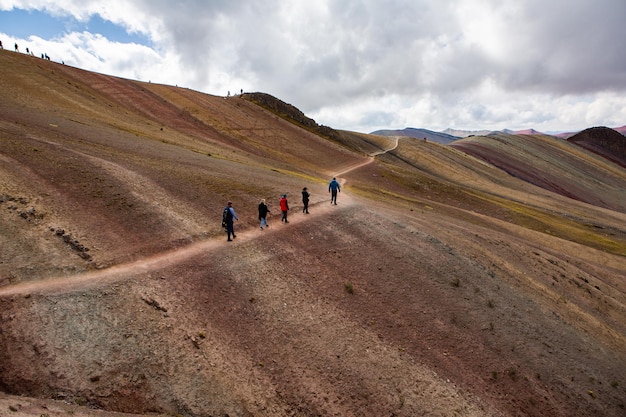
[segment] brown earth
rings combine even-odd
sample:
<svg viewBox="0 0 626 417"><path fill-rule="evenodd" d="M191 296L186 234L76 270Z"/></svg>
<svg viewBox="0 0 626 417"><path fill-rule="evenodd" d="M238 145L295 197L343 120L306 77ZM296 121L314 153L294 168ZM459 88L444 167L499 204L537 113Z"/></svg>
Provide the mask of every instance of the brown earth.
<svg viewBox="0 0 626 417"><path fill-rule="evenodd" d="M611 129L586 129L583 137L587 138L585 143L595 143L595 153L612 155L612 160L601 156L597 156L578 146L578 141L556 140L552 137L541 134L532 136L522 135L493 134L483 137L471 137L454 142L451 146L481 159L503 170L511 175L555 193L597 206L621 212L626 212L626 198L624 198L624 167L615 162L626 157L626 138ZM607 130L620 138L609 135L614 141L611 146L607 146L606 135Z"/></svg>
<svg viewBox="0 0 626 417"><path fill-rule="evenodd" d="M419 140L397 139L346 132L318 135L318 130L294 124L243 97L220 98L181 88L133 81L88 72L7 51L0 53L0 416L125 416L129 414L181 416L624 416L626 400L626 170L593 154L552 138L528 137L528 147L496 144L488 156L512 165L517 161L548 183L580 184L580 198L570 198L514 176L457 148ZM221 208L231 199L238 214L237 239L229 244L220 228ZM258 230L256 205L266 197L274 213L268 230ZM277 201L286 192L292 206L289 225L278 221ZM344 183L336 206L329 204L328 180L335 175ZM306 185L312 194L311 215L302 214L299 192Z"/></svg>
<svg viewBox="0 0 626 417"><path fill-rule="evenodd" d="M596 153L626 169L626 137L617 131L606 127L593 127L584 130L567 139L570 142L574 143L592 152Z"/></svg>

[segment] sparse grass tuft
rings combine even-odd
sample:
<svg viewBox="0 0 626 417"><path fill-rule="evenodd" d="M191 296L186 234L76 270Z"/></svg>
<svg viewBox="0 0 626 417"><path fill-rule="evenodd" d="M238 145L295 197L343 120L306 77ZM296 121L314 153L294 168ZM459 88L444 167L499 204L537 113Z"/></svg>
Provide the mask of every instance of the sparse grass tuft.
<svg viewBox="0 0 626 417"><path fill-rule="evenodd" d="M346 292L350 294L354 294L354 289L353 284L349 283L346 283L344 289L345 287Z"/></svg>
<svg viewBox="0 0 626 417"><path fill-rule="evenodd" d="M460 279L457 277L456 277L451 281L451 285L456 288L460 287Z"/></svg>
<svg viewBox="0 0 626 417"><path fill-rule="evenodd" d="M505 372L513 381L517 380L517 371L516 369L511 367L512 368L508 368Z"/></svg>

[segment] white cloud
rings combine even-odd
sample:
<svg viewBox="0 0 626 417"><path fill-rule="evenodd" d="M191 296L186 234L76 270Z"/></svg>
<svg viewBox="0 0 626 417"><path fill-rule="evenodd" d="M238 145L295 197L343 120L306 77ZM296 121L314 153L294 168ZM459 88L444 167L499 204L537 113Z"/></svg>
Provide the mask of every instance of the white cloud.
<svg viewBox="0 0 626 417"><path fill-rule="evenodd" d="M143 34L151 40L150 46L114 43L99 35L84 33L69 33L59 39L27 41L47 50L49 55L86 69L143 80L179 85L219 95L240 90L267 92L297 106L319 122L338 128L369 131L383 127L470 128L496 128L579 129L583 123L625 125L626 55L622 53L621 40L626 38L626 2L619 0L524 0L392 0L384 2L373 0L268 1L196 0L111 0L107 2L78 0L54 1L37 0L23 1L0 0L0 11L16 7L37 9L85 20L95 13L131 32Z"/></svg>

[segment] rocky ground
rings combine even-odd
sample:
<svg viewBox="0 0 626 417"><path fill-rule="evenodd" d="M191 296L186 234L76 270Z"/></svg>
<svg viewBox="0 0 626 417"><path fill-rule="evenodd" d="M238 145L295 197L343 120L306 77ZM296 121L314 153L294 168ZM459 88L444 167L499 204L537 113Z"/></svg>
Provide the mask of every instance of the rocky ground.
<svg viewBox="0 0 626 417"><path fill-rule="evenodd" d="M2 94L0 115L0 416L124 416L128 415L241 416L623 416L626 399L626 216L621 208L626 172L570 146L554 145L548 156L557 162L567 156L585 184L611 177L612 194L583 187L585 198L573 198L507 173L461 150L423 141L395 140L343 132L324 138L240 97L214 97L184 89L112 78L0 50ZM550 170L534 152L516 151L515 158L536 167L537 178L571 181L572 169ZM231 199L240 218L235 242L227 242L220 226L221 207ZM274 213L267 230L257 228L256 204L266 197ZM343 183L337 206L329 204L327 181L336 174ZM290 224L280 223L276 206L283 192L291 201ZM299 192L306 185L312 195L311 214L302 214ZM499 143L488 154L502 162ZM538 149L552 139L535 138ZM604 205L590 204L590 199L604 199Z"/></svg>

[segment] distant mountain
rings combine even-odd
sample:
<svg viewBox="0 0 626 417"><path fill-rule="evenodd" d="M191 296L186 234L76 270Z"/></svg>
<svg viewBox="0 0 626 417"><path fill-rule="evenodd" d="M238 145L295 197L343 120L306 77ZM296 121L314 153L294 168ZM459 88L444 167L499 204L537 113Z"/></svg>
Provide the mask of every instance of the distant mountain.
<svg viewBox="0 0 626 417"><path fill-rule="evenodd" d="M559 132L547 133L538 131L532 128L520 130L503 129L494 131L490 130L468 130L448 128L440 132L436 132L421 128L407 128L400 130L380 130L370 133L372 134L386 136L405 136L422 139L426 138L431 141L446 144L458 139L473 136L485 136L493 134L503 133L515 135L549 135L563 139L567 139L579 133L580 132ZM611 129L625 136L626 136L626 125Z"/></svg>
<svg viewBox="0 0 626 417"><path fill-rule="evenodd" d="M526 135L545 134L543 133L531 128L531 129L520 130L514 131L515 130L505 129L496 131L486 130L464 130L447 128L442 132L454 136L461 138L473 136L484 136L496 133L504 133L518 135Z"/></svg>
<svg viewBox="0 0 626 417"><path fill-rule="evenodd" d="M459 137L441 132L436 132L420 128L407 128L400 130L379 130L370 133L374 135L387 136L399 136L410 137L418 139L423 139L442 144L448 144L460 138Z"/></svg>
<svg viewBox="0 0 626 417"><path fill-rule="evenodd" d="M606 127L593 127L584 130L567 139L568 141L576 144L590 151L600 155L626 168L626 137L617 130ZM625 126L620 129L625 129Z"/></svg>
<svg viewBox="0 0 626 417"><path fill-rule="evenodd" d="M552 135L554 136L563 139L567 139L575 135L580 132L562 132L560 133Z"/></svg>
<svg viewBox="0 0 626 417"><path fill-rule="evenodd" d="M531 129L527 129L514 131L507 129L502 130L502 132L510 134L519 135L535 135L540 134L538 135L545 134L545 133L537 131L537 130L530 128Z"/></svg>
<svg viewBox="0 0 626 417"><path fill-rule="evenodd" d="M481 130L465 130L448 128L441 132L437 132L421 128L406 128L401 130L379 130L371 133L371 134L384 136L400 136L411 137L419 139L424 139L443 144L448 144L458 139L473 136L485 136L497 133L504 133L516 135L526 135L545 134L534 129L528 129L515 131L507 129L499 130L501 131Z"/></svg>
<svg viewBox="0 0 626 417"><path fill-rule="evenodd" d="M626 125L619 127L613 129L621 134L626 136Z"/></svg>
<svg viewBox="0 0 626 417"><path fill-rule="evenodd" d="M555 136L563 139L567 139L582 132L563 132L553 135ZM611 129L613 130L625 136L626 136L626 125L623 126L614 128Z"/></svg>
<svg viewBox="0 0 626 417"><path fill-rule="evenodd" d="M475 131L447 128L442 132L456 137L462 138L472 136L482 136L487 135L492 132L489 130L475 130Z"/></svg>

